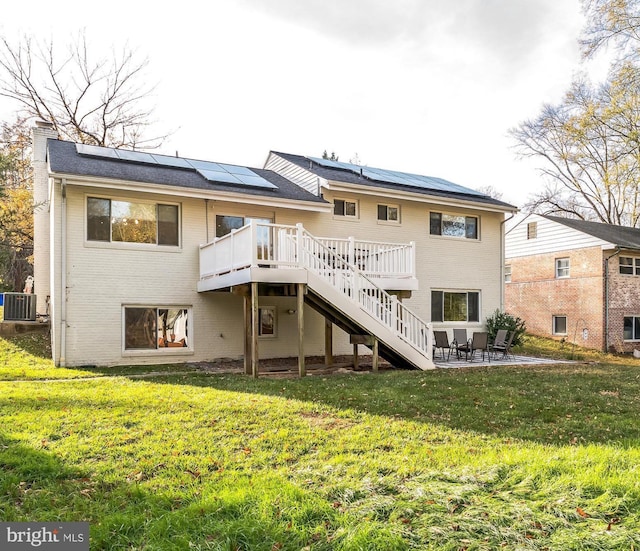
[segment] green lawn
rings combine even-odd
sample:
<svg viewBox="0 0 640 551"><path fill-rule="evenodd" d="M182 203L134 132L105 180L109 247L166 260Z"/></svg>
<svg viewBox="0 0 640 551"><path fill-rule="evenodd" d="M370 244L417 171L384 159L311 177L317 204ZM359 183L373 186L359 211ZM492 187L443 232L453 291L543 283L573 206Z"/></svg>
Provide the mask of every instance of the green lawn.
<svg viewBox="0 0 640 551"><path fill-rule="evenodd" d="M500 549L537 550L640 549L640 361L603 356L599 363L559 364L549 367L498 367L422 372L402 371L296 379L254 379L244 376L183 373L148 379L129 378L123 368L106 377L107 370L58 370L45 360L25 350L25 341L0 341L0 516L1 520L88 521L91 525L91 549L295 550Z"/></svg>

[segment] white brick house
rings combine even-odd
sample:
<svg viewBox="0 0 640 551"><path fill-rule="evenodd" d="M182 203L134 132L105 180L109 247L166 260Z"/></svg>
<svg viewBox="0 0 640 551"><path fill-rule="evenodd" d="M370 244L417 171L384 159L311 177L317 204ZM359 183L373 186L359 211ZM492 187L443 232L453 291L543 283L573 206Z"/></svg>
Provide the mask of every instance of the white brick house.
<svg viewBox="0 0 640 551"><path fill-rule="evenodd" d="M49 306L54 362L69 366L183 362L245 357L247 369L256 372L259 358L350 353L350 334L365 335L392 364L431 368L431 326L478 328L502 302L503 220L515 207L443 180L378 171L272 151L263 170L152 154L85 146L57 140L45 124L34 129L35 215L35 289L40 314Z"/></svg>

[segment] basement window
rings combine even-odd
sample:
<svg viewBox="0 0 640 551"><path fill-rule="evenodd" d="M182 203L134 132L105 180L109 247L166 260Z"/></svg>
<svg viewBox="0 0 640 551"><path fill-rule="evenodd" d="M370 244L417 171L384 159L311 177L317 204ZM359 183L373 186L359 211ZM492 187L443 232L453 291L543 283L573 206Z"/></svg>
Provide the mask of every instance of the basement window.
<svg viewBox="0 0 640 551"><path fill-rule="evenodd" d="M145 351L156 350L163 351L172 350L177 352L192 348L189 332L190 312L188 308L180 307L124 307L123 311L124 325L124 351Z"/></svg>
<svg viewBox="0 0 640 551"><path fill-rule="evenodd" d="M553 316L552 320L553 322L553 335L567 335L567 316Z"/></svg>

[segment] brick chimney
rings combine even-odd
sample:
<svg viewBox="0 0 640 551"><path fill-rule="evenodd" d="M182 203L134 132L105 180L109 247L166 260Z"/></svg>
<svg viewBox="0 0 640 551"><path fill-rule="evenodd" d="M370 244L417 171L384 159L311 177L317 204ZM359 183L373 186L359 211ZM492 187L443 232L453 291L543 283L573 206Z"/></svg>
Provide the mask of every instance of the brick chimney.
<svg viewBox="0 0 640 551"><path fill-rule="evenodd" d="M47 298L50 294L50 244L49 185L47 158L47 140L51 138L57 140L58 136L51 123L43 121L36 121L36 126L32 128L32 154L34 209L34 292L37 296L36 305L38 314L45 314L47 306Z"/></svg>

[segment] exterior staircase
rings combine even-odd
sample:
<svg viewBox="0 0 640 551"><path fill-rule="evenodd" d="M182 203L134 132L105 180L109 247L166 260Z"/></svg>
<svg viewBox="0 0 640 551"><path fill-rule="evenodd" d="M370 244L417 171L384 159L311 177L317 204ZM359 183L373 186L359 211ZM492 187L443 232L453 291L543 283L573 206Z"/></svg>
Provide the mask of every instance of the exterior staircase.
<svg viewBox="0 0 640 551"><path fill-rule="evenodd" d="M432 357L432 327L383 288L385 273L397 278L399 270L397 260L390 260L391 256L398 257L398 246L381 247L363 254L361 248L335 246L335 241L314 237L300 223L296 226L268 225L253 222L236 232L234 237L227 236L201 247L201 279L199 290L210 290L215 284L205 282L212 278L222 277L221 287L232 280L239 281L237 272L248 272L245 277L252 281L251 269L271 268L268 272L270 282L278 279L272 268L278 268L284 272L282 279L288 281L286 272L301 274L307 286L306 303L349 334L368 335L378 340L379 355L394 365L425 370L434 368ZM214 248L225 239L242 243L243 247L228 246L225 253L218 251L218 261L210 257L216 255ZM256 239L247 239L237 235L244 230ZM250 258L244 258L239 248L251 251Z"/></svg>

